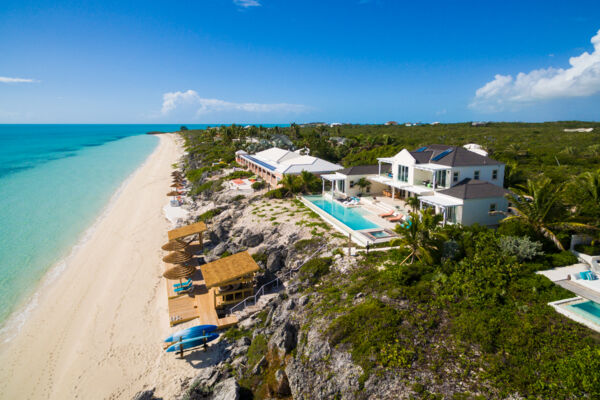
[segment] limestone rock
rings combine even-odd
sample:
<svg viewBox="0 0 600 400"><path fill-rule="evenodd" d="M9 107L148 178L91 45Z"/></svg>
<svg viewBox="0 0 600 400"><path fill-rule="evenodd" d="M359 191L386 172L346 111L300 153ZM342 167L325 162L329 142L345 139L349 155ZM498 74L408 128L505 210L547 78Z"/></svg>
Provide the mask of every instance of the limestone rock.
<svg viewBox="0 0 600 400"><path fill-rule="evenodd" d="M236 379L232 377L225 380L219 383L214 387L212 400L239 400L240 396L240 388L236 381Z"/></svg>

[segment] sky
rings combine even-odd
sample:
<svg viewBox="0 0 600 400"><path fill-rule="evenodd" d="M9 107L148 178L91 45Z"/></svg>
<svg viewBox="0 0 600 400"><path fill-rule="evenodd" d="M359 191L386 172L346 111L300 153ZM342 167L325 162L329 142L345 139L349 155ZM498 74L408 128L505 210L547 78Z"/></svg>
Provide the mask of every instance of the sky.
<svg viewBox="0 0 600 400"><path fill-rule="evenodd" d="M281 123L318 121L360 123L413 122L600 120L600 1L525 1L283 0L213 0L115 1L1 0L0 5L0 123Z"/></svg>

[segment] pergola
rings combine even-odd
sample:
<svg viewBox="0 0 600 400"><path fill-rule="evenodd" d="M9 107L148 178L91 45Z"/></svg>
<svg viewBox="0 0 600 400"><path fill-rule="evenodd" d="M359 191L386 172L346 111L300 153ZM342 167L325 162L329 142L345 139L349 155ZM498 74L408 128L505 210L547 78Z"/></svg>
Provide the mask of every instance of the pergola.
<svg viewBox="0 0 600 400"><path fill-rule="evenodd" d="M205 222L200 221L195 223L168 231L168 237L169 241L180 239L193 235L198 234L198 241L202 247L202 233L207 230Z"/></svg>
<svg viewBox="0 0 600 400"><path fill-rule="evenodd" d="M334 193L336 189L336 185L338 191L342 192L344 191L339 188L339 186L337 182L341 181L345 181L346 177L347 176L337 173L333 173L335 174L325 174L321 175L322 181L322 191L324 194L325 190L325 181L330 181L331 183L331 192L332 198L334 197Z"/></svg>
<svg viewBox="0 0 600 400"><path fill-rule="evenodd" d="M423 208L423 204L427 204L432 206L441 208L443 216L443 224L445 225L447 221L448 213L448 209L452 207L463 205L463 202L461 200L450 197L443 196L439 195L433 195L429 196L423 196L419 197L421 208Z"/></svg>

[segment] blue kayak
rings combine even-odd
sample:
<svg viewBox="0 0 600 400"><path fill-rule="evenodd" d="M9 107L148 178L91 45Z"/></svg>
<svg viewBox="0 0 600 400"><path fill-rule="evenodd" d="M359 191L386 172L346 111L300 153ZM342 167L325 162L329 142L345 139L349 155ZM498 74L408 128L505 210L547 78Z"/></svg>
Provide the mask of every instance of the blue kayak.
<svg viewBox="0 0 600 400"><path fill-rule="evenodd" d="M214 333L210 333L212 334L205 335L184 340L180 341L173 344L166 349L166 352L175 352L183 350L189 349L203 345L218 338L220 334Z"/></svg>
<svg viewBox="0 0 600 400"><path fill-rule="evenodd" d="M190 328L179 331L165 339L164 342L168 343L197 337L206 335L207 334L213 332L217 330L217 326L213 325L201 325L195 326Z"/></svg>

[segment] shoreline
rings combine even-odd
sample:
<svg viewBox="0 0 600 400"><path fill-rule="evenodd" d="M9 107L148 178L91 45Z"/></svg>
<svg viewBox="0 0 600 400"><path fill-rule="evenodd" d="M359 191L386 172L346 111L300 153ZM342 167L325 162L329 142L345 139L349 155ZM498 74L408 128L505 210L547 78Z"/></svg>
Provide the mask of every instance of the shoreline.
<svg viewBox="0 0 600 400"><path fill-rule="evenodd" d="M160 142L140 167L127 178L98 218L86 231L67 257L48 271L36 295L38 304L29 310L20 331L8 342L0 343L0 398L56 399L73 398L129 398L148 385L160 388L163 396L167 396L179 387L176 381L189 378L194 371L189 364L163 355L161 339L168 330L168 316L161 276L162 266L160 245L166 241L166 231L170 227L162 212L170 182L171 165L177 161L183 152L172 135L159 135ZM36 301L32 296L28 304Z"/></svg>
<svg viewBox="0 0 600 400"><path fill-rule="evenodd" d="M55 282L65 270L68 266L69 262L88 241L100 224L107 216L114 207L124 189L133 178L139 170L143 168L160 145L160 141L155 148L137 168L132 173L127 176L119 186L111 195L108 202L100 211L89 226L83 231L74 244L73 244L62 258L48 269L37 283L35 290L30 296L22 301L11 313L7 319L0 324L0 343L9 343L14 337L18 335L22 327L27 321L27 316L32 312L38 304L39 298L47 288Z"/></svg>

